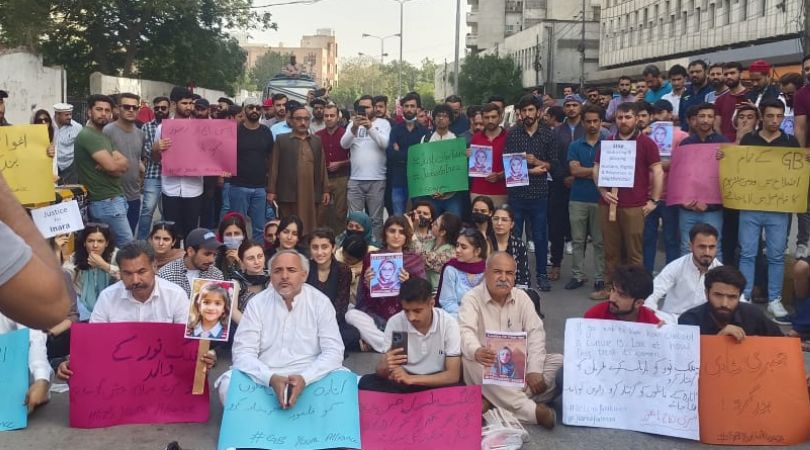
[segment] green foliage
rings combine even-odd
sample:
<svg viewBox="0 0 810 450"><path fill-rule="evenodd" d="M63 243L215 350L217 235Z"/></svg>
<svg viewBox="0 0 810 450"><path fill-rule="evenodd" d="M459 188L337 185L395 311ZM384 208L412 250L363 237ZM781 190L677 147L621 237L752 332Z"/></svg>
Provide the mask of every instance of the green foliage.
<svg viewBox="0 0 810 450"><path fill-rule="evenodd" d="M378 60L365 57L353 57L341 62L338 86L333 89L330 95L336 103L345 107L351 106L356 99L365 94L374 95L386 95L389 99L389 108L393 111L399 91L399 75L400 65L398 60L391 61L384 65L379 64ZM431 60L426 58L422 62L420 69L404 60L402 66L402 94L412 91L416 91L421 95L424 108L431 108L435 106L433 78L436 66Z"/></svg>
<svg viewBox="0 0 810 450"><path fill-rule="evenodd" d="M274 76L280 73L285 64L289 61L289 56L275 51L269 51L257 59L254 67L250 72L249 77L250 83L248 87L251 90L263 91L266 86L268 81Z"/></svg>
<svg viewBox="0 0 810 450"><path fill-rule="evenodd" d="M508 104L515 103L523 92L522 86L521 73L511 56L499 57L495 55L480 56L473 54L465 58L460 68L459 85L459 91L466 104L481 104L493 95L503 95Z"/></svg>
<svg viewBox="0 0 810 450"><path fill-rule="evenodd" d="M201 86L230 91L242 75L245 55L224 29L276 29L269 13L262 13L250 8L253 0L141 0L119 1L91 0L0 0L0 44L11 47L23 46L42 53L45 63L62 65L67 69L68 90L71 95L87 94L90 72L97 71L110 75L148 78L182 84L192 81Z"/></svg>

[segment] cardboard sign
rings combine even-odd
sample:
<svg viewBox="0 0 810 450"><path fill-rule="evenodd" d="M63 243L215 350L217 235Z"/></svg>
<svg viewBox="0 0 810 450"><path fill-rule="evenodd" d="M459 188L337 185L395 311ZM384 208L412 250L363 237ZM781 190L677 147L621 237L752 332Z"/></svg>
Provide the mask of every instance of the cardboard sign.
<svg viewBox="0 0 810 450"><path fill-rule="evenodd" d="M793 445L806 442L810 436L810 403L804 367L804 362L799 339L784 337L747 337L740 343L727 336L701 336L700 400L700 438L703 443L729 445Z"/></svg>
<svg viewBox="0 0 810 450"><path fill-rule="evenodd" d="M70 233L84 229L84 225L78 203L75 199L71 201L59 203L46 207L34 209L30 211L33 221L45 239L47 239L57 235Z"/></svg>
<svg viewBox="0 0 810 450"><path fill-rule="evenodd" d="M471 155L469 159L469 176L473 178L484 178L493 172L493 150L492 146L471 145L470 148Z"/></svg>
<svg viewBox="0 0 810 450"><path fill-rule="evenodd" d="M503 154L503 161L505 181L507 187L527 186L529 182L528 165L525 153L515 153L511 154Z"/></svg>
<svg viewBox="0 0 810 450"><path fill-rule="evenodd" d="M695 144L693 145L680 146L673 150L670 169L667 177L666 200L668 206L689 204L693 201L718 205L724 203L720 188L719 173L719 162L716 158L716 154L721 144Z"/></svg>
<svg viewBox="0 0 810 450"><path fill-rule="evenodd" d="M720 162L720 178L724 207L742 210L780 212L803 213L807 211L807 198L810 181L810 164L805 159L805 149L797 148L721 145L724 157Z"/></svg>
<svg viewBox="0 0 810 450"><path fill-rule="evenodd" d="M366 391L359 391L360 415L360 424L362 435L363 448L379 450L435 450L458 449L478 449L481 445L481 386L463 386L436 389L412 394L396 394Z"/></svg>
<svg viewBox="0 0 810 450"><path fill-rule="evenodd" d="M527 332L513 332L485 331L486 347L496 353L496 363L489 368L484 368L483 384L489 384L505 386L521 389L525 387L525 379L527 364Z"/></svg>
<svg viewBox="0 0 810 450"><path fill-rule="evenodd" d="M410 197L430 196L436 193L447 193L468 190L468 162L466 154L466 140L462 138L438 141L410 146L408 150L408 161L407 166L408 188Z"/></svg>
<svg viewBox="0 0 810 450"><path fill-rule="evenodd" d="M169 176L223 176L223 174L233 175L237 173L236 154L236 146L237 124L233 121L221 119L203 120L163 120L161 127L161 138L172 140L171 147L162 154L162 174Z"/></svg>
<svg viewBox="0 0 810 450"><path fill-rule="evenodd" d="M697 440L699 436L698 421L698 382L700 355L699 327L666 324L659 329L656 325L597 319L567 319L565 330L563 422L569 425L631 430Z"/></svg>
<svg viewBox="0 0 810 450"><path fill-rule="evenodd" d="M636 152L636 141L624 141L602 140L601 145L598 179L598 187L621 188L632 188L634 184L635 174Z"/></svg>
<svg viewBox="0 0 810 450"><path fill-rule="evenodd" d="M0 400L0 431L6 431L26 428L28 413L24 402L29 385L29 370L28 366L29 350L29 329L25 328L0 335Z"/></svg>
<svg viewBox="0 0 810 450"><path fill-rule="evenodd" d="M97 428L125 424L154 424L192 422L207 422L209 415L209 394L196 396L191 394L197 355L198 341L183 339L184 325L157 323L116 323L92 324L76 323L71 330L71 368L74 373L70 381L70 426L78 428Z"/></svg>
<svg viewBox="0 0 810 450"><path fill-rule="evenodd" d="M403 267L403 257L402 253L379 253L370 255L370 266L374 275L370 283L370 297L374 298L379 297L388 297L398 295L400 288L400 272Z"/></svg>
<svg viewBox="0 0 810 450"><path fill-rule="evenodd" d="M55 193L52 166L54 161L47 156L46 151L50 143L46 125L24 125L4 126L0 127L0 172L21 204L35 204L55 201Z"/></svg>
<svg viewBox="0 0 810 450"><path fill-rule="evenodd" d="M360 424L358 401L357 376L350 371L334 371L324 378L305 387L292 408L283 410L272 388L258 385L248 376L238 370L232 370L231 378L220 431L218 449L223 450L230 448L254 448L283 450L287 449L308 450L343 447L361 449ZM375 448L365 444L364 448Z"/></svg>

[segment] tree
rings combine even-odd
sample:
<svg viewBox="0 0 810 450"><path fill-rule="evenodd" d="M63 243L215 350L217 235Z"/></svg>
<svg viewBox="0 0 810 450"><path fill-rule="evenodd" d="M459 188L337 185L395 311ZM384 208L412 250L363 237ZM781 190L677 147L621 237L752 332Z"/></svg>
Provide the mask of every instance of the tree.
<svg viewBox="0 0 810 450"><path fill-rule="evenodd" d="M256 64L251 70L249 76L251 84L250 87L253 90L263 91L268 81L274 76L280 73L285 64L289 61L289 55L280 53L275 51L269 51L256 60Z"/></svg>
<svg viewBox="0 0 810 450"><path fill-rule="evenodd" d="M400 67L398 59L382 65L375 59L367 57L355 57L341 61L339 85L331 92L331 98L338 104L347 107L362 95L386 95L389 99L389 105L393 107L399 91L399 79ZM423 108L430 109L435 105L433 79L435 72L435 65L431 60L426 58L422 63L422 67L418 68L407 62L402 63L402 94L412 91L418 92L422 98Z"/></svg>
<svg viewBox="0 0 810 450"><path fill-rule="evenodd" d="M465 58L460 68L459 85L460 94L467 104L479 104L485 102L491 95L502 95L508 103L515 103L523 92L521 73L511 56L500 57L495 55L489 55L481 56L473 54Z"/></svg>
<svg viewBox="0 0 810 450"><path fill-rule="evenodd" d="M67 69L69 93L80 94L86 93L90 73L96 70L106 74L133 77L147 76L180 84L190 80L206 80L207 87L230 90L243 71L241 67L222 67L244 61L242 50L224 30L242 28L276 28L269 13L261 13L251 8L253 0L180 0L176 1L154 0L109 1L101 0L0 0L0 43L9 46L23 46L42 53L46 64L61 64Z"/></svg>

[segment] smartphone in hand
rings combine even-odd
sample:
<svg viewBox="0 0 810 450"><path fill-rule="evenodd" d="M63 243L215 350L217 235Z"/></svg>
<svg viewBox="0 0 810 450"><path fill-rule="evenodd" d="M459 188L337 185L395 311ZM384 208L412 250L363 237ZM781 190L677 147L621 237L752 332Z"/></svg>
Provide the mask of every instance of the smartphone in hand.
<svg viewBox="0 0 810 450"><path fill-rule="evenodd" d="M398 332L396 331L392 333L392 342L391 349L402 348L404 351L400 354L408 355L408 332Z"/></svg>
<svg viewBox="0 0 810 450"><path fill-rule="evenodd" d="M292 391L293 387L291 384L287 383L284 388L283 392L282 403L285 407L289 407L290 405L290 399L292 395Z"/></svg>

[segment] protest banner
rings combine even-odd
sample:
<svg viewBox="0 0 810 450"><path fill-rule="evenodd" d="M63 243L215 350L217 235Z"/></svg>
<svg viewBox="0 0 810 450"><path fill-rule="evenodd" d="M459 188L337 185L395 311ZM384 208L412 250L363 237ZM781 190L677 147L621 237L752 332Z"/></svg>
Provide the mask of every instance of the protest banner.
<svg viewBox="0 0 810 450"><path fill-rule="evenodd" d="M410 146L408 150L407 176L409 194L411 198L432 195L437 192L442 194L468 190L468 169L466 153L466 140L462 138L449 140L439 141Z"/></svg>
<svg viewBox="0 0 810 450"><path fill-rule="evenodd" d="M358 400L357 377L354 373L347 371L332 372L324 378L305 387L292 408L286 410L282 409L272 387L256 384L249 376L235 369L231 373L231 377L221 425L218 448L222 450L230 448L255 448L281 450L289 449L306 450L343 447L361 449L360 422Z"/></svg>
<svg viewBox="0 0 810 450"><path fill-rule="evenodd" d="M52 165L54 161L47 156L47 149L50 144L48 133L46 126L41 124L35 125L30 124L0 127L0 172L21 204L34 204L51 202L55 201L55 195Z"/></svg>
<svg viewBox="0 0 810 450"><path fill-rule="evenodd" d="M237 127L236 122L224 119L202 120L173 120L162 121L161 139L171 139L171 147L162 154L162 174L170 176L221 176L225 174L235 175L237 171L236 156L236 141Z"/></svg>
<svg viewBox="0 0 810 450"><path fill-rule="evenodd" d="M805 150L797 148L721 145L724 156L720 161L720 179L724 206L732 209L760 211L802 213L807 211L807 197L810 180L810 164L805 159Z"/></svg>
<svg viewBox="0 0 810 450"><path fill-rule="evenodd" d="M483 384L499 385L521 389L525 387L525 379L527 364L527 332L513 332L485 331L486 347L496 353L496 362L490 368L484 368Z"/></svg>
<svg viewBox="0 0 810 450"><path fill-rule="evenodd" d="M209 415L209 394L196 396L191 393L197 354L198 341L183 339L184 325L160 323L118 323L90 324L76 323L71 330L71 369L74 373L70 381L70 426L78 428L97 428L125 424L151 424L197 422L207 422Z"/></svg>
<svg viewBox="0 0 810 450"><path fill-rule="evenodd" d="M370 284L370 297L374 298L379 297L386 297L398 295L400 290L400 272L404 266L402 253L378 253L370 255L370 266L373 272L374 276Z"/></svg>
<svg viewBox="0 0 810 450"><path fill-rule="evenodd" d="M700 440L705 443L727 445L793 445L806 442L810 436L810 405L804 367L804 362L799 339L788 337L758 337L748 336L740 343L728 336L701 336L700 398Z"/></svg>
<svg viewBox="0 0 810 450"><path fill-rule="evenodd" d="M59 203L41 208L33 209L30 212L34 223L37 227L45 239L61 234L65 234L78 231L83 229L84 225L78 203L75 199L71 201Z"/></svg>
<svg viewBox="0 0 810 450"><path fill-rule="evenodd" d="M594 319L567 319L565 330L564 382L563 392L563 422L568 425L631 430L697 440L699 436L698 421L698 382L700 354L699 328L690 326L666 325L658 329L657 325Z"/></svg>
<svg viewBox="0 0 810 450"><path fill-rule="evenodd" d="M668 206L679 205L686 205L692 202L700 202L706 204L722 204L723 200L720 188L719 173L719 162L716 158L716 154L721 144L694 144L690 145L680 146L673 150L670 169L667 179L666 193L666 201Z"/></svg>
<svg viewBox="0 0 810 450"><path fill-rule="evenodd" d="M366 391L359 391L360 423L363 447L376 450L423 450L476 449L481 447L481 386L461 386L436 389L410 394L396 394Z"/></svg>
<svg viewBox="0 0 810 450"><path fill-rule="evenodd" d="M636 155L636 141L623 141L603 140L601 144L598 179L598 187L621 188L632 188L634 184Z"/></svg>
<svg viewBox="0 0 810 450"><path fill-rule="evenodd" d="M509 153L502 156L505 173L505 182L507 187L529 186L529 180L528 165L525 153Z"/></svg>
<svg viewBox="0 0 810 450"><path fill-rule="evenodd" d="M29 329L25 328L0 335L0 400L0 431L6 431L27 428L27 408L24 403L29 384L29 370L28 366L29 352Z"/></svg>
<svg viewBox="0 0 810 450"><path fill-rule="evenodd" d="M469 159L469 177L474 178L484 178L493 172L493 150L492 146L471 145L470 147L471 155Z"/></svg>

